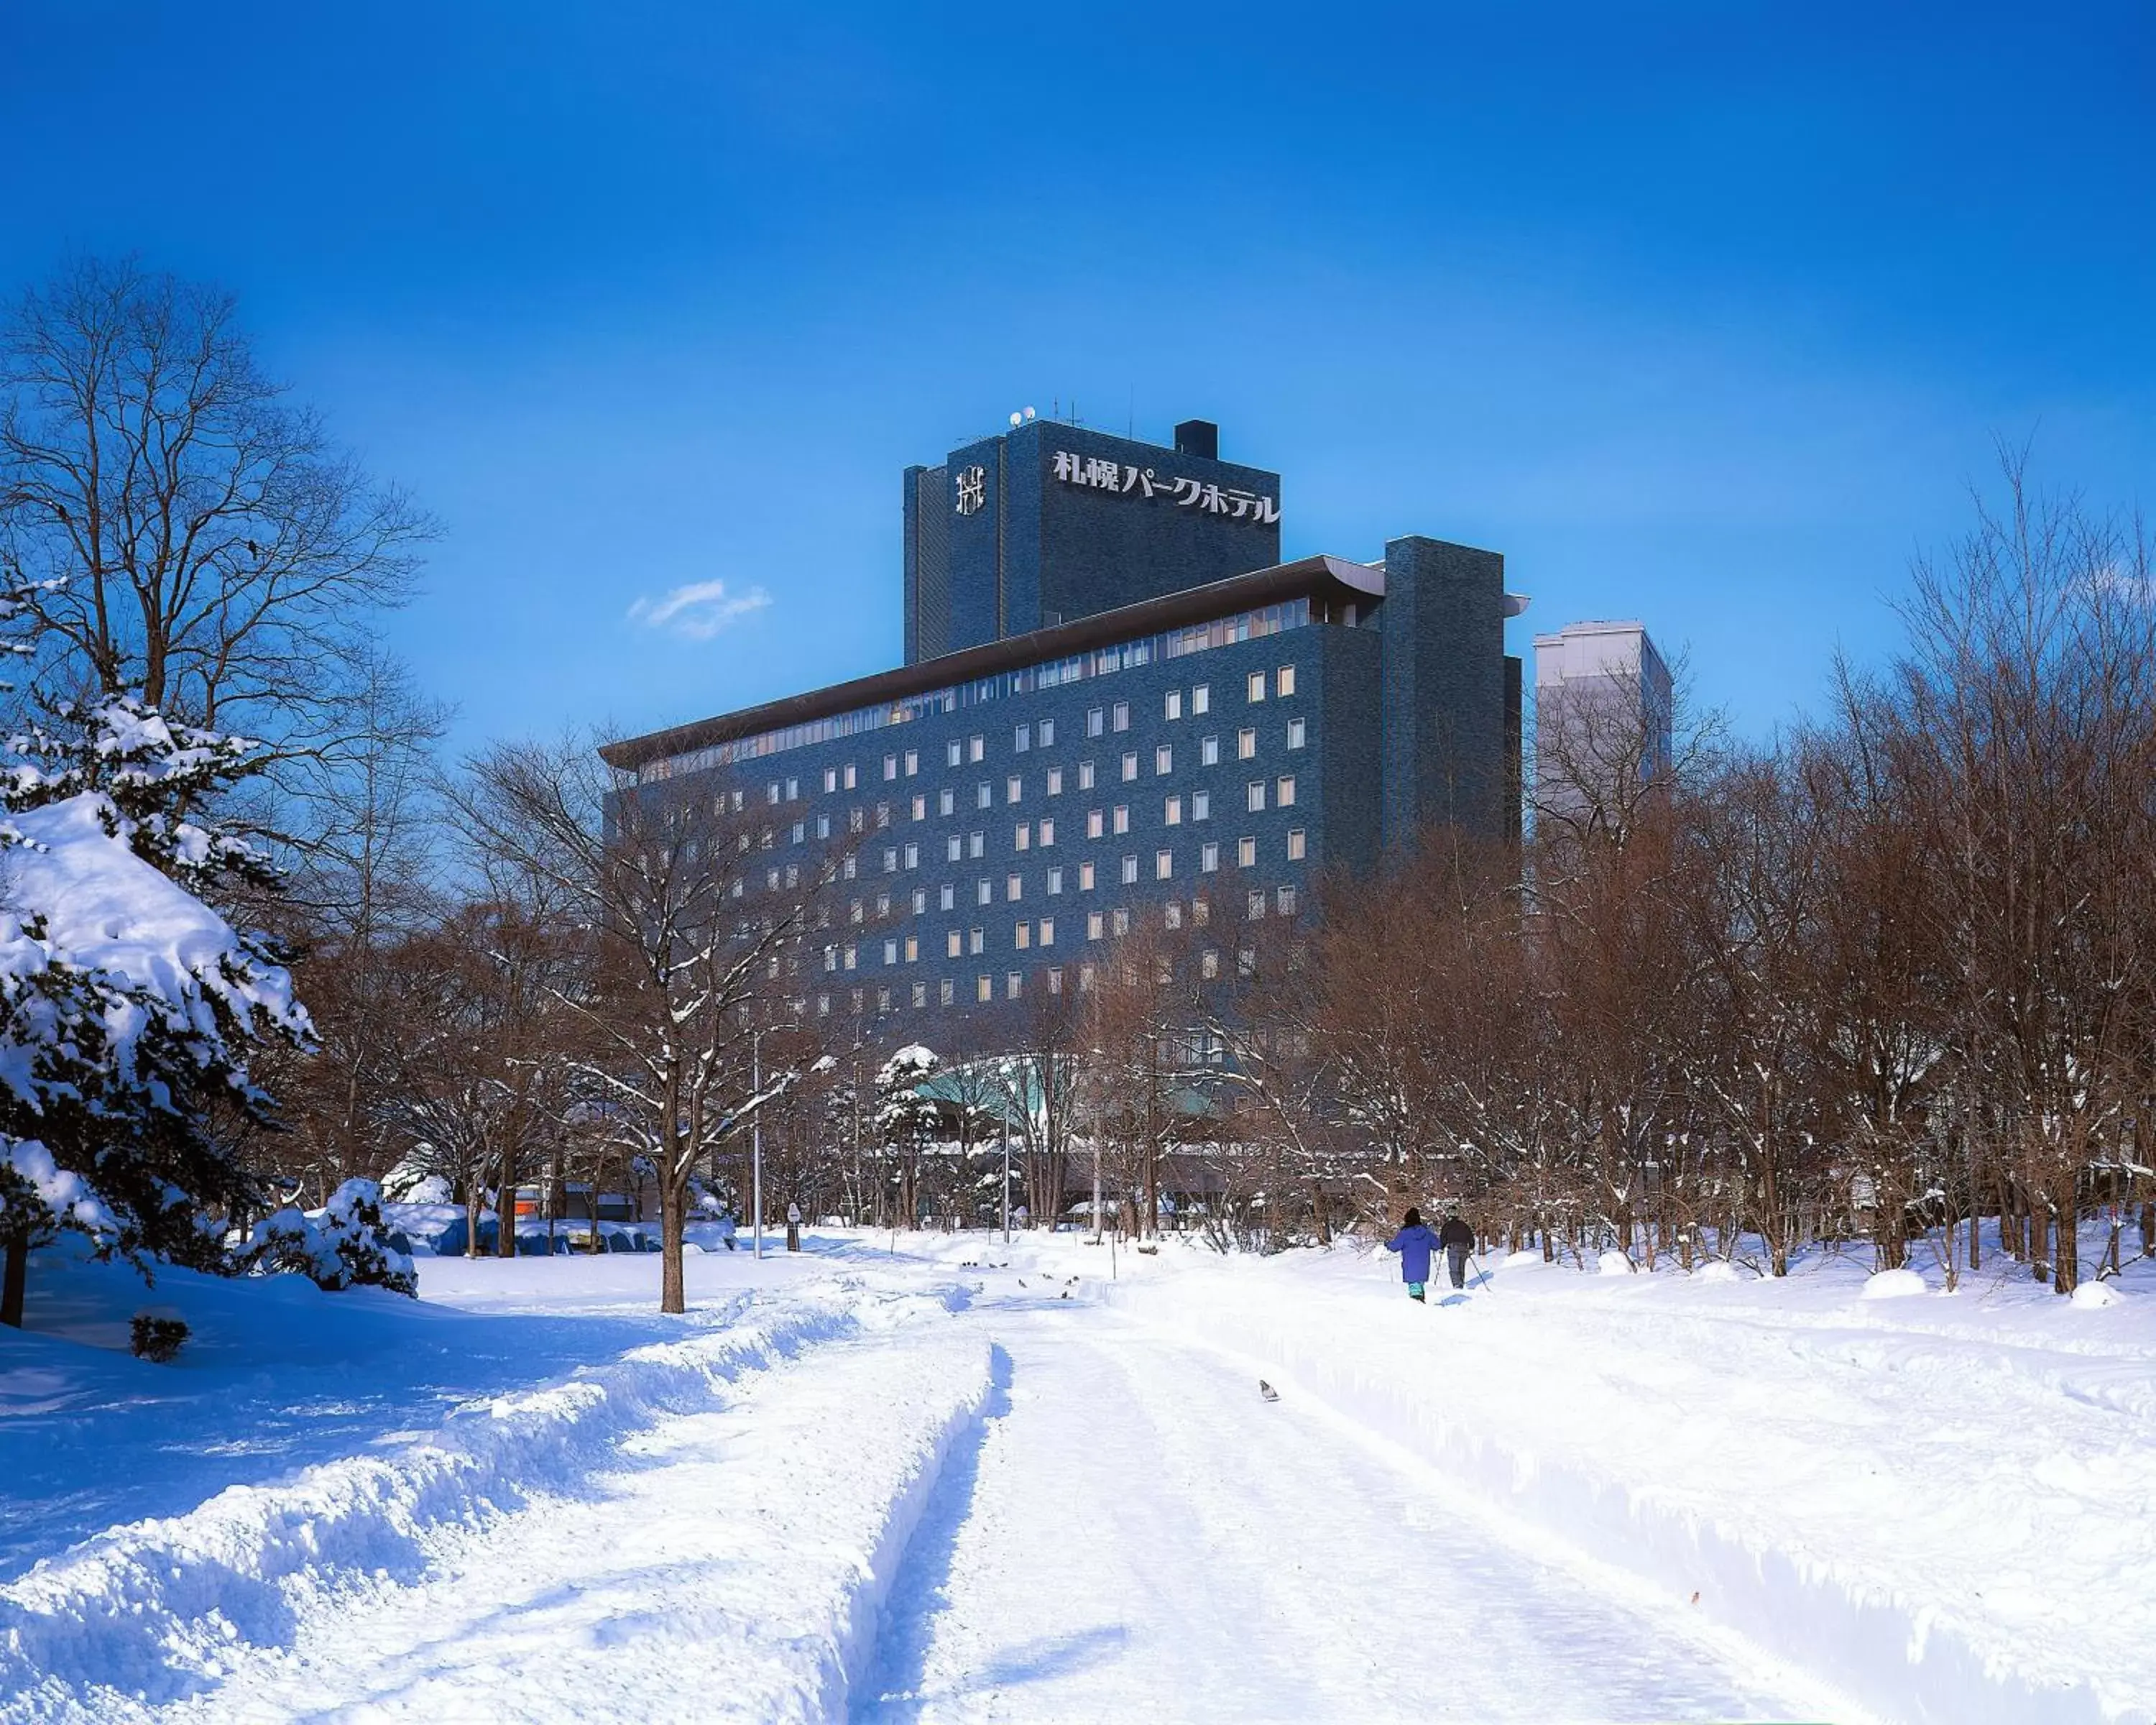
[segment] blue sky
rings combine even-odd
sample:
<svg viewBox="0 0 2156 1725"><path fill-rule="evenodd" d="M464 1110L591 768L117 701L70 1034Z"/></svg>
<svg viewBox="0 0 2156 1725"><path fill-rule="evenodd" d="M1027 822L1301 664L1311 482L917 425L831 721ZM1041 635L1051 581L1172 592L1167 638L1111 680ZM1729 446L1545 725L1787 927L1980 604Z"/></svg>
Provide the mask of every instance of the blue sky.
<svg viewBox="0 0 2156 1725"><path fill-rule="evenodd" d="M1161 439L1181 417L1217 419L1224 455L1282 471L1286 552L1375 557L1387 536L1414 531L1500 549L1534 607L1517 637L1586 616L1636 615L1692 658L1699 695L1759 735L1817 696L1833 650L1887 652L1911 554L1958 531L1998 438L2034 441L2041 474L2109 505L2156 504L2156 17L2140 4L1981 5L870 8L404 3L332 8L15 0L0 13L0 285L38 279L70 248L120 250L235 288L270 358L380 473L408 485L444 521L425 593L393 631L427 684L460 705L458 742L583 724L656 726L883 667L899 659L900 473L1029 403ZM716 582L728 605L668 609L666 595Z"/></svg>

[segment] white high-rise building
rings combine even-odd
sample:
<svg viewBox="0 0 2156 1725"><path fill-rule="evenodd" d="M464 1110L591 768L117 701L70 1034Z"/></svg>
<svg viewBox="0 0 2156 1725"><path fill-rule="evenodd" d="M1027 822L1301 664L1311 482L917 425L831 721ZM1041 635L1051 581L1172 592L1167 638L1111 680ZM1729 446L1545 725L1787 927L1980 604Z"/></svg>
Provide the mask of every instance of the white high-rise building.
<svg viewBox="0 0 2156 1725"><path fill-rule="evenodd" d="M1666 775L1672 758L1672 681L1670 670L1640 622L1590 620L1535 639L1536 780L1532 801L1545 818L1562 818L1589 809L1630 806L1632 788Z"/></svg>

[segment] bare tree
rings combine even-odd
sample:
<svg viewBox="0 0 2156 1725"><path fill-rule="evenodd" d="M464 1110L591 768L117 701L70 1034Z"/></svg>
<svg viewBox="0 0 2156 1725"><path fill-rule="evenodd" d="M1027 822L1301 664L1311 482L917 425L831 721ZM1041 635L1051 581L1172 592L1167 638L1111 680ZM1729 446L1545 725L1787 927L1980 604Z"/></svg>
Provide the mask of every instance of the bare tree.
<svg viewBox="0 0 2156 1725"><path fill-rule="evenodd" d="M0 572L36 586L47 628L39 685L65 696L135 694L149 705L203 728L257 735L271 743L275 762L317 757L366 727L371 628L382 609L407 599L432 522L399 490L378 485L262 367L228 293L146 270L134 260L83 258L22 299L0 336Z"/></svg>

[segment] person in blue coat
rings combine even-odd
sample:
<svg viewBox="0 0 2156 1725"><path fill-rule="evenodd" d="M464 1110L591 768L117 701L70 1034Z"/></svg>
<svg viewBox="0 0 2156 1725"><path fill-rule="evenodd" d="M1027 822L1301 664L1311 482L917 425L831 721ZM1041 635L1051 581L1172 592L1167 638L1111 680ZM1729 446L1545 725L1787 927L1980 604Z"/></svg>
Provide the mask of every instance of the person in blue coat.
<svg viewBox="0 0 2156 1725"><path fill-rule="evenodd" d="M1438 1235L1423 1223L1419 1209L1411 1206L1406 1212L1403 1226L1386 1245L1388 1250L1400 1254L1403 1276L1409 1296L1419 1301L1424 1301L1433 1256L1440 1244Z"/></svg>

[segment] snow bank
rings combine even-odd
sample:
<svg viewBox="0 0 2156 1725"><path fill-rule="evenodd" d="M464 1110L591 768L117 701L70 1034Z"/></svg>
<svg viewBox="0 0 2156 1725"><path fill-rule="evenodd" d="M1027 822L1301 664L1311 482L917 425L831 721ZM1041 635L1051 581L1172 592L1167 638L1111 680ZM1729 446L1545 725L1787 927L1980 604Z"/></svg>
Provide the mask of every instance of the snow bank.
<svg viewBox="0 0 2156 1725"><path fill-rule="evenodd" d="M1880 1271L1868 1277L1861 1291L1860 1298L1867 1301L1888 1300L1923 1296L1931 1291L1921 1272L1905 1267Z"/></svg>
<svg viewBox="0 0 2156 1725"><path fill-rule="evenodd" d="M731 1328L637 1348L609 1364L471 1407L432 1432L393 1447L312 1466L285 1484L230 1487L184 1516L116 1527L0 1587L0 1693L33 1697L41 1712L103 1717L119 1695L172 1701L216 1682L239 1651L283 1641L305 1597L380 1578L410 1580L424 1568L424 1538L433 1528L484 1520L548 1491L574 1492L625 1437L664 1414L709 1406L731 1384L813 1345L858 1333L877 1302L857 1289L833 1285L755 1306ZM943 1307L916 1296L906 1312Z"/></svg>

